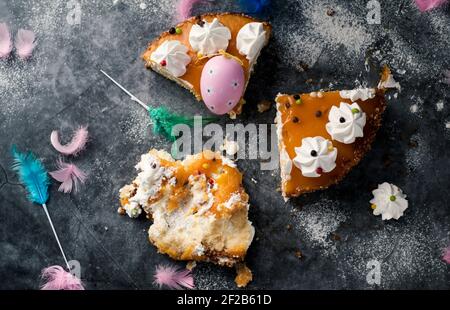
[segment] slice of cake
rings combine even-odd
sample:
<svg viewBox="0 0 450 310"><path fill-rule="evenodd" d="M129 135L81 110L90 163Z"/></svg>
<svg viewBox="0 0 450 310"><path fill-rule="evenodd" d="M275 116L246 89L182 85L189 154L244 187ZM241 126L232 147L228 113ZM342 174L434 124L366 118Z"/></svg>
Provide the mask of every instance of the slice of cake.
<svg viewBox="0 0 450 310"><path fill-rule="evenodd" d="M277 115L276 119L282 184L282 194L286 198L299 196L304 193L326 188L331 185L339 182L363 157L370 148L377 131L381 125L382 114L386 107L383 90L367 88L351 90L322 92L313 92L308 94L278 95L276 99L277 107Z"/></svg>
<svg viewBox="0 0 450 310"><path fill-rule="evenodd" d="M232 117L240 113L244 102L243 97L251 74L263 47L267 44L271 34L271 28L268 23L256 21L254 18L240 14L224 13L207 14L191 18L164 32L159 38L152 42L142 56L146 66L190 90L199 101L203 100L210 111L218 115L228 113Z"/></svg>
<svg viewBox="0 0 450 310"><path fill-rule="evenodd" d="M168 152L152 150L148 153L141 156L141 161L135 166L139 172L137 177L132 184L124 186L120 191L120 212L134 218L139 216L143 210L153 222L148 231L150 242L156 246L159 252L166 254L176 260L209 261L221 265L232 266L243 261L254 236L254 228L248 218L249 198L242 185L242 175L230 160L222 157L217 153L205 152L187 157L184 161L174 161Z"/></svg>

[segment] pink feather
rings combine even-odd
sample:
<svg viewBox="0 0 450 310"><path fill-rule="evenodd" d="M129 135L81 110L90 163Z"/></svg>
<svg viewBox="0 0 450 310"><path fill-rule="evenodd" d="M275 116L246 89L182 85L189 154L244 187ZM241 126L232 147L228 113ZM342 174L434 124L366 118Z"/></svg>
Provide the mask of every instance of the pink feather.
<svg viewBox="0 0 450 310"><path fill-rule="evenodd" d="M448 2L448 0L416 0L416 4L421 12L429 11L430 10L440 6Z"/></svg>
<svg viewBox="0 0 450 310"><path fill-rule="evenodd" d="M58 170L49 173L56 181L61 182L61 184L57 191L68 193L72 192L72 188L77 193L79 184L79 183L84 184L87 178L87 174L81 170L75 165L71 163L65 163L60 158L57 162L57 166Z"/></svg>
<svg viewBox="0 0 450 310"><path fill-rule="evenodd" d="M66 271L60 266L51 266L44 269L41 276L44 282L41 286L41 290L83 290L85 289L81 280L70 273Z"/></svg>
<svg viewBox="0 0 450 310"><path fill-rule="evenodd" d="M62 145L59 140L59 133L56 131L52 131L50 139L51 139L51 143L56 150L61 153L65 155L77 155L80 151L84 149L88 140L88 133L87 126L80 126L75 132L71 141L67 145Z"/></svg>
<svg viewBox="0 0 450 310"><path fill-rule="evenodd" d="M18 56L22 59L26 59L30 57L31 57L33 51L36 45L35 38L35 34L34 32L29 30L19 29L15 43L15 45L17 52Z"/></svg>
<svg viewBox="0 0 450 310"><path fill-rule="evenodd" d="M450 264L450 246L446 248L443 252L443 254L442 259L448 264Z"/></svg>
<svg viewBox="0 0 450 310"><path fill-rule="evenodd" d="M193 289L194 287L194 280L190 270L185 269L183 270L175 266L171 265L158 265L155 272L154 277L154 281L159 287L166 286L172 289L184 289L182 288Z"/></svg>
<svg viewBox="0 0 450 310"><path fill-rule="evenodd" d="M8 27L5 23L0 23L0 59L3 58L7 58L9 55L12 49L12 45L11 36Z"/></svg>
<svg viewBox="0 0 450 310"><path fill-rule="evenodd" d="M177 7L177 18L178 22L181 22L187 19L191 16L191 12L194 5L205 0L179 0Z"/></svg>

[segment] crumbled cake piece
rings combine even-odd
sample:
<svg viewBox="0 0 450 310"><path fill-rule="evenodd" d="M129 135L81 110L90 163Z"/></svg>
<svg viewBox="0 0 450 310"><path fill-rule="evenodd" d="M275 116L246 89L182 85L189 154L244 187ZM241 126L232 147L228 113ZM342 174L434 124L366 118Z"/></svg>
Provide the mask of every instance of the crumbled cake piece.
<svg viewBox="0 0 450 310"><path fill-rule="evenodd" d="M247 267L245 263L240 263L236 265L236 269L237 275L235 278L235 282L238 287L246 287L248 283L252 281L253 277L251 270Z"/></svg>
<svg viewBox="0 0 450 310"><path fill-rule="evenodd" d="M207 261L230 267L243 261L254 236L254 228L248 218L249 198L242 185L242 175L234 165L220 156L220 154L206 151L195 155L189 156L183 161L176 161L166 152L152 149L149 153L142 155L141 160L135 167L139 172L137 177L132 184L124 186L120 191L120 203L130 217L135 217L139 212L134 210L142 210L153 217L153 223L150 227L148 233L150 242L156 246L159 252L166 254L176 260L199 261Z"/></svg>

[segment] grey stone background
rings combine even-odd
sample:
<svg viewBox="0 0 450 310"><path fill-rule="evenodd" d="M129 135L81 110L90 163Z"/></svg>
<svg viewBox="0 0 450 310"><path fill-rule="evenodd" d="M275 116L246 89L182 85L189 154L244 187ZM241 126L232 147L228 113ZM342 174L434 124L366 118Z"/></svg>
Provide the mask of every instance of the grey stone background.
<svg viewBox="0 0 450 310"><path fill-rule="evenodd" d="M450 68L449 46L450 20L449 6L421 14L412 0L381 1L381 25L369 25L366 20L368 1L309 0L293 1L273 1L273 7L262 16L273 24L274 36L261 56L246 95L248 103L243 114L236 122L272 123L276 110L259 114L255 105L262 100L272 100L278 92L307 92L319 89L350 88L368 83L380 64L389 64L402 86L401 94L391 93L382 128L370 153L338 186L284 203L277 189L279 182L278 171L259 171L259 160L242 160L237 164L245 173L244 183L251 197L250 217L256 228L256 237L249 251L247 262L255 274L249 289L450 289L450 269L441 259L441 250L450 243L449 226L450 214L448 201L450 129L445 128L449 121L449 86L443 83L443 71ZM67 195L57 192L57 183L52 184L49 209L69 259L80 260L83 279L89 289L153 289L153 274L156 264L172 262L169 258L160 254L147 242L146 233L150 223L144 219L134 220L116 215L119 188L135 177L134 167L140 155L152 147L169 149L169 143L151 132L146 113L99 73L99 69L104 69L139 97L153 105L166 104L179 113L207 115L206 109L186 91L145 68L139 57L149 41L173 24L175 1L141 0L81 1L81 24L71 26L66 19L69 11L66 0L0 0L0 22L7 22L14 35L20 27L37 32L38 44L32 59L24 62L15 57L0 62L0 289L36 289L39 285L39 273L43 267L63 263L41 207L29 203L11 168L10 146L14 143L39 155L49 170L54 169L58 154L50 145L49 137L52 130L61 129L66 142L73 128L80 124L88 124L92 139L86 151L72 161L89 173L89 179L78 193ZM384 222L370 213L371 190L384 181L395 183L408 195L409 208L401 220ZM205 289L234 288L234 271L207 264L200 264L193 270L197 287ZM240 11L235 1L216 1L195 7L194 14L215 11ZM372 258L381 262L381 285L370 285L366 282L367 264ZM332 17L325 14L330 7L336 12ZM222 119L221 124L233 121Z"/></svg>

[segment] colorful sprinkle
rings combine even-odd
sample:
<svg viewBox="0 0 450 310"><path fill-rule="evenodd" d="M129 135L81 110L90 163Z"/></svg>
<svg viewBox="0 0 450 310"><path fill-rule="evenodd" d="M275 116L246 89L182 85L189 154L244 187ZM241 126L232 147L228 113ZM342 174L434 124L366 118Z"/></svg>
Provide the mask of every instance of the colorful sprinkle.
<svg viewBox="0 0 450 310"><path fill-rule="evenodd" d="M391 195L389 199L391 199L389 200L393 202L396 201L396 196L395 195Z"/></svg>
<svg viewBox="0 0 450 310"><path fill-rule="evenodd" d="M297 99L299 100L296 100L296 104L298 105L302 104L302 100L301 99Z"/></svg>
<svg viewBox="0 0 450 310"><path fill-rule="evenodd" d="M207 163L203 163L202 166L203 169L208 169L209 168L209 164Z"/></svg>
<svg viewBox="0 0 450 310"><path fill-rule="evenodd" d="M180 28L176 28L176 32L177 34L181 34L182 33L182 29Z"/></svg>
<svg viewBox="0 0 450 310"><path fill-rule="evenodd" d="M352 108L352 110L351 110L353 114L356 114L360 112L360 110L356 108Z"/></svg>
<svg viewBox="0 0 450 310"><path fill-rule="evenodd" d="M334 148L333 144L330 143L328 146L328 151L330 152L334 150Z"/></svg>
<svg viewBox="0 0 450 310"><path fill-rule="evenodd" d="M317 175L318 174L322 174L323 173L323 169L320 167L319 166L316 170Z"/></svg>
<svg viewBox="0 0 450 310"><path fill-rule="evenodd" d="M166 66L167 64L166 60L162 60L160 63L161 66Z"/></svg>
<svg viewBox="0 0 450 310"><path fill-rule="evenodd" d="M377 206L375 205L377 204L371 204L371 209L375 210Z"/></svg>
<svg viewBox="0 0 450 310"><path fill-rule="evenodd" d="M197 58L202 58L203 56L204 55L200 52L197 53Z"/></svg>

